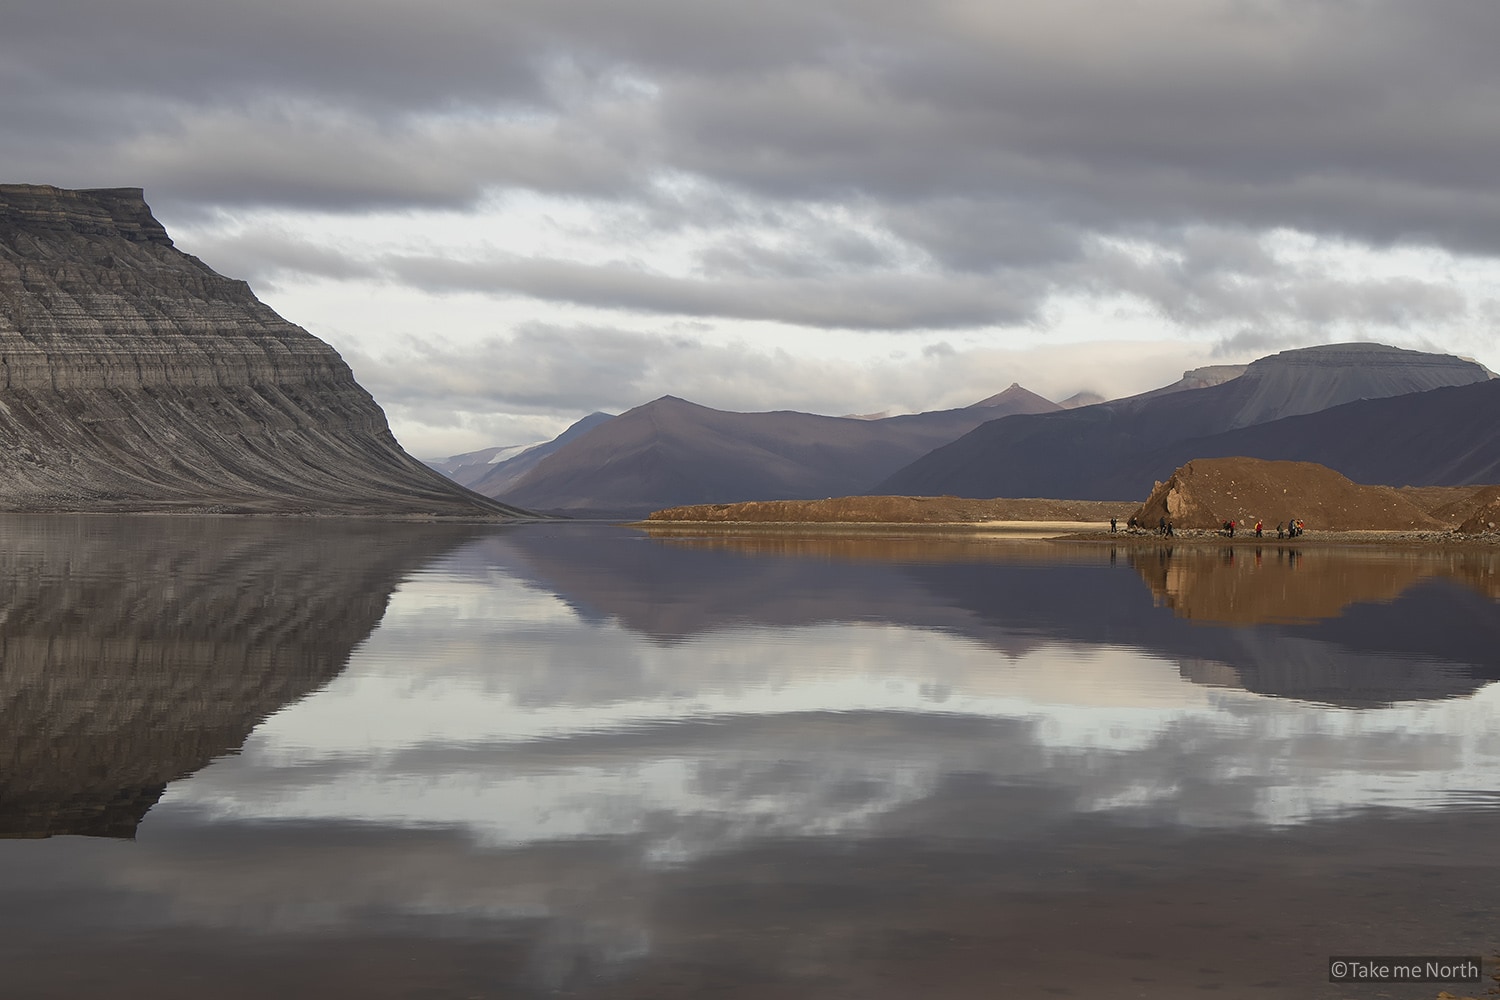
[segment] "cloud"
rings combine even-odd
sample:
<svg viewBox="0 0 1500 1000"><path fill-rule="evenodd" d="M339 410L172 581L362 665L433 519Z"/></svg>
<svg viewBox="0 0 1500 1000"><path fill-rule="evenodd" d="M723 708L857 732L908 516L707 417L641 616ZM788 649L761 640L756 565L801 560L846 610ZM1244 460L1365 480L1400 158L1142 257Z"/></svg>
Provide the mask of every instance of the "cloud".
<svg viewBox="0 0 1500 1000"><path fill-rule="evenodd" d="M561 329L711 330L718 343L801 329L812 346L828 331L865 331L876 348L850 348L839 366L790 350L828 386L863 385L890 332L910 333L914 353L939 335L970 359L978 343L1039 344L1042 338L1193 342L1177 370L1218 346L1376 339L1484 354L1500 249L1500 196L1491 179L1500 151L1499 7L1476 0L1441 0L1418 8L1392 0L1169 0L1142 6L1078 0L1022 8L953 0L917 6L895 0L771 0L749 7L686 0L308 1L297 5L203 4L191 0L59 0L8 13L0 52L0 175L68 186L140 185L174 234L194 228L207 258L280 290L323 281L358 297L374 284L426 303L435 292L497 310L444 333L486 358L484 340L534 322ZM619 388L657 384L630 352L610 354ZM609 383L586 355L549 361L587 387ZM449 240L442 231L457 214L492 223L490 237ZM531 412L553 378L501 401L511 415ZM755 398L723 392L753 408L786 397L774 372ZM378 219L383 231L331 236L337 220ZM618 387L580 410L627 403ZM885 408L865 399L848 411Z"/></svg>
<svg viewBox="0 0 1500 1000"><path fill-rule="evenodd" d="M1198 327L1247 322L1291 327L1294 336L1317 337L1317 332L1341 327L1396 329L1449 322L1464 316L1471 306L1465 294L1451 284L1412 276L1348 273L1335 247L1325 254L1290 253L1270 238L1255 238L1244 232L1192 230L1182 234L1174 251L1158 243L1096 242L1076 277L1077 285L1091 284L1098 294L1125 293L1147 301L1176 323Z"/></svg>
<svg viewBox="0 0 1500 1000"><path fill-rule="evenodd" d="M389 407L404 413L449 411L549 414L569 421L597 408L619 412L671 393L715 408L744 411L793 409L833 414L912 410L964 406L996 393L1015 380L1055 400L1088 389L1116 397L1173 382L1184 368L1210 361L1208 345L1187 354L1179 344L1056 345L1043 349L958 348L939 340L913 358L889 358L856 366L837 359L810 358L742 343L709 344L684 336L595 327L568 327L534 324L479 345L412 339L384 354L344 351L359 380Z"/></svg>
<svg viewBox="0 0 1500 1000"><path fill-rule="evenodd" d="M904 272L869 272L805 278L700 278L665 275L626 265L594 265L562 260L515 258L475 262L415 257L389 260L390 269L399 279L428 290L507 291L547 300L640 312L771 321L826 328L899 329L987 325L1023 321L1031 315L1036 300L1026 287L1008 287L993 278Z"/></svg>
<svg viewBox="0 0 1500 1000"><path fill-rule="evenodd" d="M18 138L40 119L59 122L52 138L72 137L32 163L35 170L64 149L127 154L121 163L171 198L355 208L375 193L399 200L400 190L372 179L409 168L408 204L470 199L492 185L575 191L645 190L651 177L681 173L768 199L875 200L915 232L914 204L952 216L968 200L1021 222L1006 239L1036 229L1044 253L1066 252L1074 228L1116 233L1142 223L1294 228L1377 242L1413 240L1490 253L1500 246L1500 200L1490 181L1500 144L1499 72L1483 40L1500 32L1500 10L1478 3L1315 2L1184 0L1128 9L1096 0L1073 0L1025 12L953 0L916 11L893 0L825 0L815 5L772 2L747 10L675 0L633 4L445 1L354 6L333 0L283 7L244 5L206 9L187 0L78 0L39 6L8 21L0 55L14 99L0 115L0 134ZM477 138L442 134L445 119L518 120L524 125ZM124 103L133 111L98 134L101 106ZM324 173L348 174L348 186L314 183ZM287 181L307 169L315 181L300 187ZM280 132L265 107L284 108ZM410 171L425 149L432 162Z"/></svg>

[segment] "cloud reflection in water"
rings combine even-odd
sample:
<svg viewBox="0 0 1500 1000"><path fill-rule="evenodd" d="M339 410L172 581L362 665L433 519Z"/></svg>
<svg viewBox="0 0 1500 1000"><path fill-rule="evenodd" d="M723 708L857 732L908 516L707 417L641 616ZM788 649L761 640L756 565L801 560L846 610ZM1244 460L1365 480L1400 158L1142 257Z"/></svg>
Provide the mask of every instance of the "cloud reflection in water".
<svg viewBox="0 0 1500 1000"><path fill-rule="evenodd" d="M1056 640L1011 655L951 632L887 623L825 623L775 629L743 625L672 643L654 642L610 620L585 620L561 599L502 575L480 579L439 568L406 584L346 672L320 693L279 713L255 732L242 751L169 788L160 808L180 819L341 821L458 830L489 849L604 837L630 844L649 863L681 862L764 838L879 836L898 813L908 834L912 808L958 775L1004 786L1042 786L1057 798L1059 815L1106 811L1148 823L1214 827L1295 824L1372 806L1422 810L1482 796L1500 773L1500 688L1491 684L1466 697L1354 709L1276 698L1187 680L1206 671L1133 648ZM935 826L924 837L959 835Z"/></svg>

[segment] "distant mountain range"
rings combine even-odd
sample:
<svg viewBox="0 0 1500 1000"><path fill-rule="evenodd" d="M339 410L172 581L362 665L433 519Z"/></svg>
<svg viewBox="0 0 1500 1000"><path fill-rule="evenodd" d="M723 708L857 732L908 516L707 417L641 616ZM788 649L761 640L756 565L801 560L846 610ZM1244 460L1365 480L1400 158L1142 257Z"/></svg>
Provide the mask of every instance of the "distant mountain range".
<svg viewBox="0 0 1500 1000"><path fill-rule="evenodd" d="M429 460L426 464L468 488L492 497L500 495L512 488L521 478L542 460L576 438L614 417L612 413L594 412L570 425L564 432L551 440L518 445L494 447L437 460Z"/></svg>
<svg viewBox="0 0 1500 1000"><path fill-rule="evenodd" d="M1378 399L1365 399L1315 412L1173 443L1147 453L1141 460L1153 469L1171 470L1192 459L1234 456L1313 462L1329 467L1357 482L1395 486L1416 485L1453 486L1500 483L1500 378Z"/></svg>
<svg viewBox="0 0 1500 1000"><path fill-rule="evenodd" d="M551 442L507 450L489 449L431 464L471 488L514 505L581 516L634 516L671 506L777 499L815 499L856 494L1139 500L1162 478L1191 459L1238 455L1317 462L1362 483L1399 485L1455 485L1500 481L1500 439L1489 431L1500 419L1500 384L1486 368L1467 359L1369 344L1345 344L1286 351L1246 365L1219 365L1191 370L1171 385L1124 399L1102 402L1084 393L1057 404L1016 385L965 408L905 415L832 417L791 411L733 414L667 396L614 417L594 413Z"/></svg>
<svg viewBox="0 0 1500 1000"><path fill-rule="evenodd" d="M1363 483L1435 484L1439 465L1443 485L1483 482L1487 467L1450 458L1445 465L1421 454L1433 437L1463 437L1442 427L1463 415L1442 404L1415 404L1415 396L1446 387L1475 385L1479 395L1500 390L1485 367L1463 359L1370 344L1344 344L1287 351L1253 362L1242 374L1218 384L1142 395L1058 413L1015 416L989 422L866 489L870 495L939 495L1119 499L1145 496L1158 480L1189 459L1242 454L1260 458L1316 461ZM1343 416L1286 427L1287 420L1361 400L1400 426L1408 406L1415 406L1405 431L1367 439L1367 429ZM1472 439L1458 447L1472 449L1480 443ZM1411 447L1392 447L1409 439ZM1353 466L1346 460L1365 455Z"/></svg>
<svg viewBox="0 0 1500 1000"><path fill-rule="evenodd" d="M748 499L819 498L856 492L932 450L999 416L1062 411L1059 405L1017 385L970 407L873 419L834 417L789 411L732 414L668 396L630 410L563 445L502 494L510 504L524 501L534 509L581 515L637 515L678 504L729 502Z"/></svg>

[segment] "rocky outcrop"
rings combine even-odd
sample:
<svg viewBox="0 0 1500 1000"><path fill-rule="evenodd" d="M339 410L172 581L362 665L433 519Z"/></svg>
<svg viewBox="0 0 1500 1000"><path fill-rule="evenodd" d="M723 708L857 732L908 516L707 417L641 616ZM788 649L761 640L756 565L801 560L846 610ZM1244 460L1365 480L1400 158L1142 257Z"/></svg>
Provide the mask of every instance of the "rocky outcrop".
<svg viewBox="0 0 1500 1000"><path fill-rule="evenodd" d="M412 514L514 515L524 513L463 490L404 453L387 428L384 414L334 350L259 302L245 283L224 277L176 248L136 188L68 191L46 186L0 185L0 508L15 510L182 510Z"/></svg>
<svg viewBox="0 0 1500 1000"><path fill-rule="evenodd" d="M1159 483L1135 515L1138 522L1155 527L1164 518L1179 529L1217 529L1228 520L1236 522L1240 531L1250 530L1258 519L1274 534L1275 524L1297 518L1314 530L1444 530L1450 526L1426 513L1392 487L1359 485L1334 471L1312 463L1235 458L1195 459L1175 471L1165 482Z"/></svg>
<svg viewBox="0 0 1500 1000"><path fill-rule="evenodd" d="M0 621L0 837L42 837L61 834L129 836L168 783L238 749L260 720L334 679L382 617L393 589L411 572L492 529L470 524L393 524L360 519L128 518L0 516Z"/></svg>
<svg viewBox="0 0 1500 1000"><path fill-rule="evenodd" d="M1464 517L1457 530L1465 534L1483 534L1495 532L1500 526L1500 486L1489 486L1480 489L1460 504L1453 505L1453 513Z"/></svg>

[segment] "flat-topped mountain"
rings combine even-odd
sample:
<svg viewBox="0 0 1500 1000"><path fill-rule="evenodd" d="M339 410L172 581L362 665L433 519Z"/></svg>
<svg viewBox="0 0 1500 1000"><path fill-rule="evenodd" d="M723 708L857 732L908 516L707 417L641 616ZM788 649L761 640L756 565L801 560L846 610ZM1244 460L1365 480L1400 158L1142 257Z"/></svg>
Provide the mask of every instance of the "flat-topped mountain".
<svg viewBox="0 0 1500 1000"><path fill-rule="evenodd" d="M814 499L855 493L937 446L952 441L986 421L1008 414L1057 411L1059 405L1015 385L970 407L873 419L825 416L791 411L740 413L720 411L668 395L631 410L574 439L543 460L500 498L526 508L577 514L642 515L656 509L692 504L777 499Z"/></svg>
<svg viewBox="0 0 1500 1000"><path fill-rule="evenodd" d="M223 277L192 256L179 252L136 188L69 191L47 186L0 185L0 510L177 510L472 515L524 514L463 489L406 454L391 435L382 411L334 350L259 302L245 283Z"/></svg>
<svg viewBox="0 0 1500 1000"><path fill-rule="evenodd" d="M1463 359L1372 344L1344 344L1285 351L1249 364L1242 374L1217 383L1191 388L1196 373L1186 373L1183 384L1129 398L1055 413L1011 416L988 423L927 455L867 490L874 495L1030 496L1099 499L1146 495L1163 470L1160 456L1176 443L1321 411L1358 400L1409 395L1443 387L1487 382L1493 375L1480 364ZM1260 458L1301 458L1309 456L1278 453L1273 441ZM1185 458L1237 452L1192 450ZM1220 373L1208 372L1198 381L1210 381Z"/></svg>

